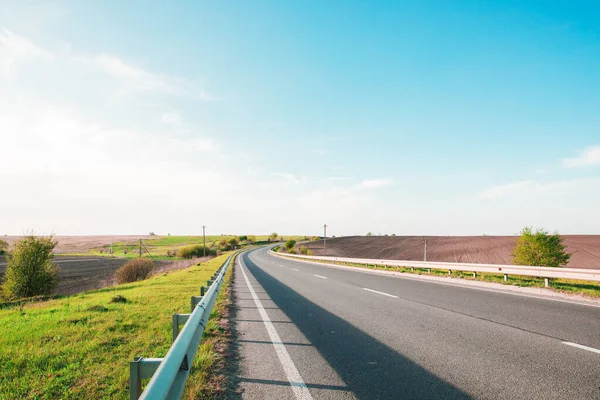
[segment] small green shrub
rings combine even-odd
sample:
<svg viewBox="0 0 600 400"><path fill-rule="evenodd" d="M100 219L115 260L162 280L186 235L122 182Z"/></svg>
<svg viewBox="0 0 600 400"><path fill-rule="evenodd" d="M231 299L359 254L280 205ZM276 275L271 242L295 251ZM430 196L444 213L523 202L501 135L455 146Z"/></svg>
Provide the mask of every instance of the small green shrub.
<svg viewBox="0 0 600 400"><path fill-rule="evenodd" d="M31 235L25 237L14 245L13 251L8 255L7 266L2 286L2 291L5 298L10 299L26 298L36 296L53 294L57 287L59 279L58 276L59 269L57 265L53 263L53 250L57 243L52 240L52 236L44 237L38 237Z"/></svg>
<svg viewBox="0 0 600 400"><path fill-rule="evenodd" d="M202 245L191 245L180 248L177 252L177 256L182 258L189 259L196 257L203 257L205 253L207 256L216 256L217 254L216 250L208 248L206 248Z"/></svg>
<svg viewBox="0 0 600 400"><path fill-rule="evenodd" d="M8 250L9 245L8 244L5 240L1 240L0 238L0 255L5 255Z"/></svg>
<svg viewBox="0 0 600 400"><path fill-rule="evenodd" d="M138 258L127 262L116 271L117 283L121 284L133 282L147 279L151 274L154 267L154 264L152 260L144 258Z"/></svg>
<svg viewBox="0 0 600 400"><path fill-rule="evenodd" d="M301 246L300 249L300 253L304 255L308 255L308 253L309 249L305 246Z"/></svg>
<svg viewBox="0 0 600 400"><path fill-rule="evenodd" d="M287 249L287 253L290 254L296 254L296 250L294 246L293 248Z"/></svg>
<svg viewBox="0 0 600 400"><path fill-rule="evenodd" d="M292 239L293 240L288 240L285 244L285 246L288 250L294 248L296 245L296 241Z"/></svg>
<svg viewBox="0 0 600 400"><path fill-rule="evenodd" d="M110 303L127 303L128 301L125 297L121 295L116 295L118 296L114 296L109 302Z"/></svg>

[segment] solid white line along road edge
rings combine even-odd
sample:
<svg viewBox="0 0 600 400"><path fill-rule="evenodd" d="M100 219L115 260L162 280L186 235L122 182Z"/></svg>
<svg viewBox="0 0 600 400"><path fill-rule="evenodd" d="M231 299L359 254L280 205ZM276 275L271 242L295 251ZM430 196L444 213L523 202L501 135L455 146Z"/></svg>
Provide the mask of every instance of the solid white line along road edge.
<svg viewBox="0 0 600 400"><path fill-rule="evenodd" d="M324 279L329 279L327 277L315 274L313 274L314 276Z"/></svg>
<svg viewBox="0 0 600 400"><path fill-rule="evenodd" d="M566 345L578 348L596 353L600 354L600 350L590 347L586 346L571 342L563 342L565 341L561 342Z"/></svg>
<svg viewBox="0 0 600 400"><path fill-rule="evenodd" d="M392 295L387 293L374 290L367 288L363 288L364 290L379 294L390 297L395 298L399 298L398 296Z"/></svg>
<svg viewBox="0 0 600 400"><path fill-rule="evenodd" d="M283 367L285 373L293 391L297 399L302 400L311 400L313 399L308 389L285 347L275 327L271 321L252 286L244 269L244 265L240 261L240 268L245 281L257 308L261 316L270 338L275 348L278 357Z"/></svg>

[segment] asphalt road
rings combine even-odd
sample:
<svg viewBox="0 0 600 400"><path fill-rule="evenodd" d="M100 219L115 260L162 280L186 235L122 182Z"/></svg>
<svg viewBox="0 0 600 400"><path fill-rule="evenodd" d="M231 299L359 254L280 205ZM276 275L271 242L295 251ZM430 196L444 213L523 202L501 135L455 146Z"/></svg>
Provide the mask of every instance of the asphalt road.
<svg viewBox="0 0 600 400"><path fill-rule="evenodd" d="M600 399L600 349L600 328L600 307L494 291L410 279L396 278L338 269L275 257L262 248L243 255L235 271L236 320L237 342L240 361L237 374L242 397L248 399L464 399Z"/></svg>
<svg viewBox="0 0 600 400"><path fill-rule="evenodd" d="M60 266L59 277L59 284L56 293L64 295L77 293L88 290L104 287L113 277L116 270L127 261L127 259L117 258L89 257L91 256L74 257L54 256L54 262ZM0 279L4 274L6 267L6 261L5 257L0 257Z"/></svg>

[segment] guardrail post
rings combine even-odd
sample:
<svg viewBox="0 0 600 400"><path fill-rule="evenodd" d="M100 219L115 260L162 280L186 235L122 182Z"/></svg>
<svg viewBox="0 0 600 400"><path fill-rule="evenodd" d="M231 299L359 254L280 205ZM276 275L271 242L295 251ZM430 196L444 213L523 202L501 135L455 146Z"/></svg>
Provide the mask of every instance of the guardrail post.
<svg viewBox="0 0 600 400"><path fill-rule="evenodd" d="M473 278L476 278L476 273L474 270L472 274Z"/></svg>
<svg viewBox="0 0 600 400"><path fill-rule="evenodd" d="M208 287L206 286L201 286L200 291L200 295L203 296L205 295L208 290Z"/></svg>
<svg viewBox="0 0 600 400"><path fill-rule="evenodd" d="M508 274L504 274L504 281L507 282L508 280Z"/></svg>
<svg viewBox="0 0 600 400"><path fill-rule="evenodd" d="M162 362L163 358L154 358L134 357L134 361L130 362L130 377L129 382L130 396L130 400L137 400L140 396L142 392L141 387L142 379L151 378L154 374Z"/></svg>
<svg viewBox="0 0 600 400"><path fill-rule="evenodd" d="M209 280L207 282L207 286L209 286L209 287L214 283L214 279Z"/></svg>
<svg viewBox="0 0 600 400"><path fill-rule="evenodd" d="M137 400L140 396L142 391L141 388L141 381L139 371L139 360L143 357L134 357L134 361L130 362L130 371L129 384L130 400Z"/></svg>
<svg viewBox="0 0 600 400"><path fill-rule="evenodd" d="M411 267L411 271L414 272L414 267Z"/></svg>
<svg viewBox="0 0 600 400"><path fill-rule="evenodd" d="M185 324L185 323L188 319L190 315L191 314L173 314L172 317L172 338L173 342L174 342L179 333L179 326Z"/></svg>
<svg viewBox="0 0 600 400"><path fill-rule="evenodd" d="M428 273L431 273L431 268L429 268L427 269Z"/></svg>
<svg viewBox="0 0 600 400"><path fill-rule="evenodd" d="M548 286L549 288L549 278L544 278L545 284L546 289Z"/></svg>
<svg viewBox="0 0 600 400"><path fill-rule="evenodd" d="M451 275L452 274L452 270L449 269L448 271L448 275Z"/></svg>
<svg viewBox="0 0 600 400"><path fill-rule="evenodd" d="M203 296L192 296L191 299L191 311L193 314L194 310L200 301L202 300Z"/></svg>

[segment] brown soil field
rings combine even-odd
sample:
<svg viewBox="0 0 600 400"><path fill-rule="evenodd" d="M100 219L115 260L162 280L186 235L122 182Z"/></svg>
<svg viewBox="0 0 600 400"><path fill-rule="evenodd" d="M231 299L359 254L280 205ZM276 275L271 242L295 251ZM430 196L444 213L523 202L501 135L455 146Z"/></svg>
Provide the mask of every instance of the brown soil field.
<svg viewBox="0 0 600 400"><path fill-rule="evenodd" d="M516 242L516 236L427 236L427 261L502 264L511 264L511 254ZM362 236L352 236L328 239L326 244L328 256L382 259L411 260L423 260L423 236L374 236L370 237ZM573 268L600 269L600 235L564 235L567 252L573 253L568 267ZM323 255L323 240L305 244L316 255Z"/></svg>
<svg viewBox="0 0 600 400"><path fill-rule="evenodd" d="M116 284L115 271L129 259L122 258L110 258L89 256L73 257L56 256L54 259L55 263L60 267L59 276L59 284L57 290L57 294L62 295L67 295L74 294L89 290L98 289ZM155 267L154 274L163 273L179 269L187 268L191 265L209 260L210 256L205 258L196 258L188 260L173 261L155 260ZM6 256L0 256L0 284L6 269Z"/></svg>
<svg viewBox="0 0 600 400"><path fill-rule="evenodd" d="M87 253L93 248L99 248L105 245L108 245L114 242L134 242L140 239L146 240L147 239L156 237L141 235L134 236L130 235L117 235L113 236L107 235L105 236L54 236L54 238L58 243L55 249L55 254L66 253ZM0 236L0 239L5 240L11 248L14 243L22 238L22 236Z"/></svg>

